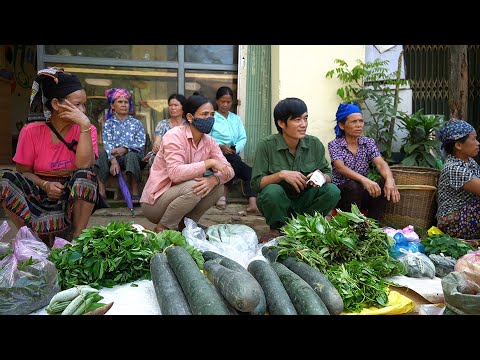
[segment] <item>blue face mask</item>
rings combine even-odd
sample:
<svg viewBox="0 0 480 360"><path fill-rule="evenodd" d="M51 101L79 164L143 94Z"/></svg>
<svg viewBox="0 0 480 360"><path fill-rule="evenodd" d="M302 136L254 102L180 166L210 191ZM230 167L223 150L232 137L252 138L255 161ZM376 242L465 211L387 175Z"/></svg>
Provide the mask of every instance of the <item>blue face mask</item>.
<svg viewBox="0 0 480 360"><path fill-rule="evenodd" d="M210 133L213 127L215 121L215 117L209 117L207 118L193 118L192 121L192 125L198 130L202 133L206 134Z"/></svg>

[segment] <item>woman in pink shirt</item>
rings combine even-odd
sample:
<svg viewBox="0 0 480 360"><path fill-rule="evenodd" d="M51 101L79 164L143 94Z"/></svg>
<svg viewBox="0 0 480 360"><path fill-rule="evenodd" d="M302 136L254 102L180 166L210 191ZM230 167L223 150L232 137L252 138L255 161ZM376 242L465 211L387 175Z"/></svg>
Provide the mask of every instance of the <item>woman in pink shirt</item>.
<svg viewBox="0 0 480 360"><path fill-rule="evenodd" d="M215 111L212 102L206 97L195 92L186 102L183 108L185 117L188 123L174 128L165 133L152 166L140 200L143 213L148 220L156 224L154 231L159 232L168 229L176 229L180 230L185 227L183 219L187 217L197 222L208 209L215 204L223 193L223 184L234 177L234 170L223 154L214 139L208 135L213 127Z"/></svg>
<svg viewBox="0 0 480 360"><path fill-rule="evenodd" d="M64 73L63 69L49 68L39 71L33 84L30 108L30 121L34 116L48 120L42 121L30 122L21 129L15 155L16 171L0 170L0 203L13 223L19 228L26 225L38 234L48 246L52 246L55 234L69 240L79 235L86 226L97 202L97 179L91 168L98 154L96 129L86 115L86 94L80 81L75 75Z"/></svg>

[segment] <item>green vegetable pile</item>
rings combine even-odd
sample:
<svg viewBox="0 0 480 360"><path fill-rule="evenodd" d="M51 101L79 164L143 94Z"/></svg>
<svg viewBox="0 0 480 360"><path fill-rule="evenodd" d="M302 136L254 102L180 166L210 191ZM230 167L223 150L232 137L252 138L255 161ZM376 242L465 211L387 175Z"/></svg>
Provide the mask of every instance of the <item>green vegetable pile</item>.
<svg viewBox="0 0 480 360"><path fill-rule="evenodd" d="M475 248L471 245L458 239L454 238L447 234L436 234L423 239L422 239L421 243L425 246L425 252L428 254L439 254L441 253L445 256L450 256L455 259L458 259L464 255L470 250L475 250Z"/></svg>
<svg viewBox="0 0 480 360"><path fill-rule="evenodd" d="M179 231L169 230L158 233L146 230L141 232L131 227L133 222L114 222L104 226L95 226L84 230L72 243L51 251L49 259L55 264L58 272L58 281L61 289L67 289L77 285L89 285L94 288L109 287L142 279L151 279L150 266L151 257L156 253L163 251L172 244L184 247L194 259L199 267L203 267L203 259L201 253L187 243L185 238Z"/></svg>
<svg viewBox="0 0 480 360"><path fill-rule="evenodd" d="M319 212L312 215L299 215L292 217L282 229L284 236L279 238L277 248L279 248L279 257L292 256L314 267L326 275L339 292L342 297L346 311L359 312L365 307L375 306L380 307L386 306L388 302L388 288L383 278L389 276L405 274L405 267L400 262L389 255L389 250L394 241L378 227L377 222L364 216L359 210L357 206L353 205L351 212L337 211L337 215L328 222Z"/></svg>

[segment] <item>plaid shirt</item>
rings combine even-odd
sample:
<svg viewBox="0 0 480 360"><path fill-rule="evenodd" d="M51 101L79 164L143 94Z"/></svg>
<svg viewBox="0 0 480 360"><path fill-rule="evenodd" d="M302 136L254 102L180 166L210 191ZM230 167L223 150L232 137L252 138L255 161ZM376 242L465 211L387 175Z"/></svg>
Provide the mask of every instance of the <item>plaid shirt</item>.
<svg viewBox="0 0 480 360"><path fill-rule="evenodd" d="M478 196L463 189L464 184L472 179L480 176L480 166L474 159L470 158L468 162L466 162L451 155L448 155L439 177L437 198L438 204L437 218L445 216L455 211L462 210L470 201Z"/></svg>

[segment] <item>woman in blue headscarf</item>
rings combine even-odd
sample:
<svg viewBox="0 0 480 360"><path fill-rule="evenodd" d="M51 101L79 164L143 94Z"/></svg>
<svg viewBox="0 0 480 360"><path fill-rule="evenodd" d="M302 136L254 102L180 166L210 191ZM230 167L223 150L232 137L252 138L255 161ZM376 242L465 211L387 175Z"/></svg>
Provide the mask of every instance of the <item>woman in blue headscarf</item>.
<svg viewBox="0 0 480 360"><path fill-rule="evenodd" d="M356 204L360 210L367 211L367 216L380 221L385 211L387 200L396 203L400 200L400 195L388 165L379 152L374 139L363 136L364 122L361 110L357 104L340 104L336 113L336 123L335 130L336 138L328 143L328 147L332 164L333 183L341 189L341 199L336 207L344 211L351 211L352 204ZM376 182L368 179L367 175L370 161L374 163L382 177Z"/></svg>
<svg viewBox="0 0 480 360"><path fill-rule="evenodd" d="M479 144L476 131L470 124L463 120L450 119L440 131L440 138L443 148L447 154L444 166L441 171L438 184L438 191L437 195L438 205L437 217L438 223L437 227L451 236L468 240L480 238L480 165L473 159L479 152Z"/></svg>

